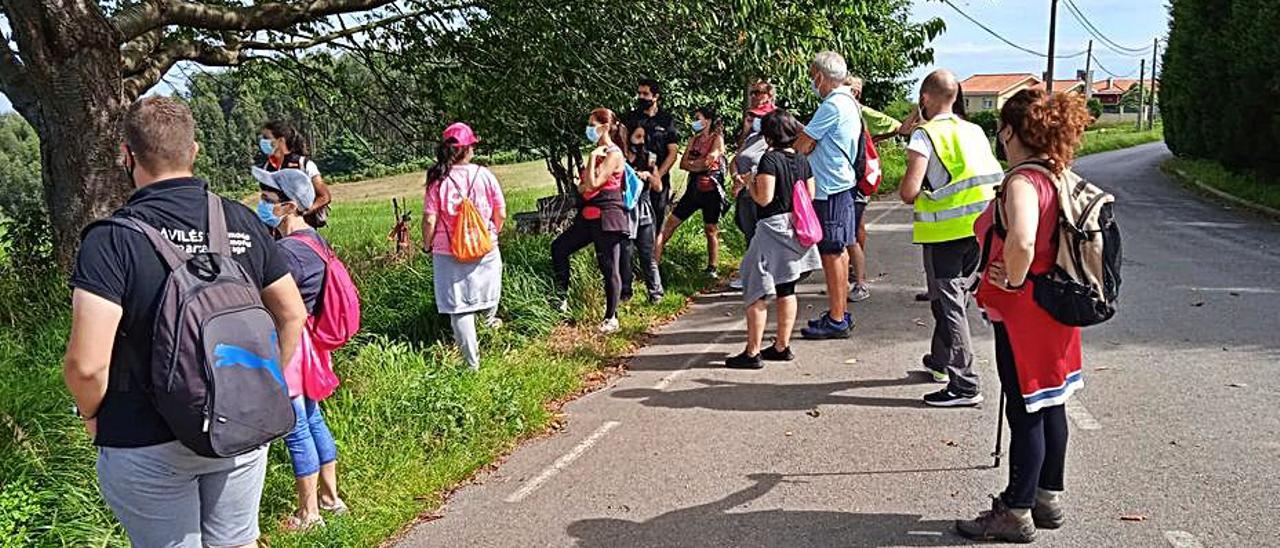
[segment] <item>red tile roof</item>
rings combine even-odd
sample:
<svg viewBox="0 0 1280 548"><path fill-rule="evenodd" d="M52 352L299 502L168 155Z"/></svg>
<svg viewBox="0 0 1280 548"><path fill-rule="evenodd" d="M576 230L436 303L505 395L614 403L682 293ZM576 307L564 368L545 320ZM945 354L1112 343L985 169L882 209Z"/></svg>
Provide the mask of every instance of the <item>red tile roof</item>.
<svg viewBox="0 0 1280 548"><path fill-rule="evenodd" d="M976 74L961 82L961 86L965 94L997 94L1005 91L1029 80L1034 84L1039 80L1031 73L1006 73L1004 74Z"/></svg>
<svg viewBox="0 0 1280 548"><path fill-rule="evenodd" d="M1136 79L1111 79L1110 81L1106 80L1094 81L1093 86L1095 95L1120 95L1125 93L1140 81ZM1157 80L1156 86L1158 89L1159 83ZM1150 84L1146 80L1148 87Z"/></svg>
<svg viewBox="0 0 1280 548"><path fill-rule="evenodd" d="M1076 90L1077 87L1081 91L1083 90L1084 82L1075 80L1054 80L1054 91L1058 92L1070 90ZM1044 90L1045 86L1044 82L1040 82L1032 86L1033 89Z"/></svg>

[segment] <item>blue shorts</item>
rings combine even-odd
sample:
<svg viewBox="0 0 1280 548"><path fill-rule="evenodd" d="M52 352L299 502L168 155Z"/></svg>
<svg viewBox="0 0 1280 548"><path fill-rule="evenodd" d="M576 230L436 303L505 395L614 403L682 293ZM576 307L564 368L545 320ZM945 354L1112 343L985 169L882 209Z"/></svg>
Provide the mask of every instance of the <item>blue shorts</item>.
<svg viewBox="0 0 1280 548"><path fill-rule="evenodd" d="M848 246L856 242L856 235L858 223L858 215L854 199L855 190L851 189L839 193L830 195L824 200L814 200L814 206L823 231L823 238L818 245L819 252L824 255L838 255L844 252Z"/></svg>

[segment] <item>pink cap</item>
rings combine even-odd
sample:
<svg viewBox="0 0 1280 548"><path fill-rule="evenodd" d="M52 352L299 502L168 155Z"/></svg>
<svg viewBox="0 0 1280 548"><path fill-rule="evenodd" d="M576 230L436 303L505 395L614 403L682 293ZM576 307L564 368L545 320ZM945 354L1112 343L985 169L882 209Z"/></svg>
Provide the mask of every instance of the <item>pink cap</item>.
<svg viewBox="0 0 1280 548"><path fill-rule="evenodd" d="M476 137L471 127L464 123L460 122L456 122L445 129L442 135L442 139L454 139L460 146L471 146L475 144L479 141Z"/></svg>

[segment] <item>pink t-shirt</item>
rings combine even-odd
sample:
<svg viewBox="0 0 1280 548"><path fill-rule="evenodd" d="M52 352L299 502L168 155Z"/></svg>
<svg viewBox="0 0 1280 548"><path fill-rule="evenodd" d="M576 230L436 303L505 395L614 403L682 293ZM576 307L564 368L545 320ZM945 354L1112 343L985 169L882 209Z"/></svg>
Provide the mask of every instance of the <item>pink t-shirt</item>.
<svg viewBox="0 0 1280 548"><path fill-rule="evenodd" d="M425 193L423 210L425 215L437 215L437 220L432 249L435 254L451 255L450 244L450 235L456 223L462 198L464 194L471 199L481 217L486 220L496 246L497 240L497 228L493 221L495 214L505 215L506 205L501 189L494 175L486 168L473 164L453 166L449 175L439 182L431 184Z"/></svg>

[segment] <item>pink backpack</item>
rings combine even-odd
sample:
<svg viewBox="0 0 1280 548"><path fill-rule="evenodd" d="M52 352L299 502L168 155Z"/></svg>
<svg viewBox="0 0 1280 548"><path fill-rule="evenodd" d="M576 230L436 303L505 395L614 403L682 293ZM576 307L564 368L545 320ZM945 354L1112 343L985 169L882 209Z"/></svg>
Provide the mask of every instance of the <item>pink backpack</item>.
<svg viewBox="0 0 1280 548"><path fill-rule="evenodd" d="M325 262L325 277L320 301L321 307L308 319L308 327L317 350L327 352L340 348L352 339L359 330L361 314L359 294L344 264L334 253L319 242L309 237L298 235L293 237L307 245Z"/></svg>
<svg viewBox="0 0 1280 548"><path fill-rule="evenodd" d="M821 241L823 236L822 229L806 184L805 180L797 180L793 187L792 201L793 201L792 219L797 241L804 247L812 247Z"/></svg>

